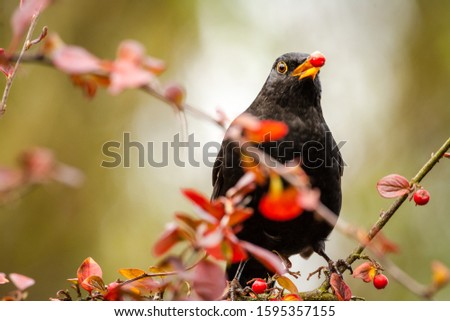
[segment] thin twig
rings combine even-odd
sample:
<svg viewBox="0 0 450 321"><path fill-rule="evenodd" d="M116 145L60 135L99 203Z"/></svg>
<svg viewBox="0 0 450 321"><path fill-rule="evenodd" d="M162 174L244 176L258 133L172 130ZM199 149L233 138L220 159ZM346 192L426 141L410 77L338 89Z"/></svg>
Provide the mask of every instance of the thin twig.
<svg viewBox="0 0 450 321"><path fill-rule="evenodd" d="M123 281L125 282L120 283L120 287L130 283L137 281L141 279L152 277L163 277L175 275L179 274L182 271L167 271L169 272L151 273L152 274L145 273L134 278ZM197 265L208 257L208 253L205 253L200 259L184 269L183 272L189 271L190 270L196 267Z"/></svg>
<svg viewBox="0 0 450 321"><path fill-rule="evenodd" d="M17 59L12 73L8 78L5 87L0 105L0 116L1 118L6 111L7 101L12 85L14 79L16 74L22 58L25 52L30 45L33 32L37 22L39 15L39 11L33 15L26 37L23 46Z"/></svg>

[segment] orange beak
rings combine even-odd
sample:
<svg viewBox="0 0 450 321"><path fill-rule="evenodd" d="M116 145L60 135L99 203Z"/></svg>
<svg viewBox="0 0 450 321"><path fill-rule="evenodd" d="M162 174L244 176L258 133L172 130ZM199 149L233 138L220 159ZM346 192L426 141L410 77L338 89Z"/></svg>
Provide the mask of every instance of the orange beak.
<svg viewBox="0 0 450 321"><path fill-rule="evenodd" d="M321 68L325 63L325 57L320 52L316 51L317 52L312 53L306 60L293 71L291 75L294 76L298 76L299 80L305 78L310 77L314 79L320 70Z"/></svg>

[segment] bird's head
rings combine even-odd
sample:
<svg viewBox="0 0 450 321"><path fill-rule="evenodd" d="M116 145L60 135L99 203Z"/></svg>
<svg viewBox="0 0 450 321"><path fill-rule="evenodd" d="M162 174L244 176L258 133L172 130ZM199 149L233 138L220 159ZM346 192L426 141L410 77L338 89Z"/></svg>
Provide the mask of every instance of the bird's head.
<svg viewBox="0 0 450 321"><path fill-rule="evenodd" d="M321 87L318 75L322 66L325 64L325 56L317 51L311 54L300 53L294 52L285 54L276 59L273 65L265 86L267 90L271 91L273 96L283 100L294 96L301 97L307 100L311 98L315 99L320 98Z"/></svg>

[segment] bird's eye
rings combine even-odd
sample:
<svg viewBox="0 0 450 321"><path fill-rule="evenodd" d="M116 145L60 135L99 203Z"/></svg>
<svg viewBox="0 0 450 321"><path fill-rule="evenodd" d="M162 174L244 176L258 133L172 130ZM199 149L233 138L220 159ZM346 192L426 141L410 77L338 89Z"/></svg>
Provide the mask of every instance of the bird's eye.
<svg viewBox="0 0 450 321"><path fill-rule="evenodd" d="M286 63L283 61L281 61L277 63L276 69L279 74L284 74L288 71L288 67Z"/></svg>

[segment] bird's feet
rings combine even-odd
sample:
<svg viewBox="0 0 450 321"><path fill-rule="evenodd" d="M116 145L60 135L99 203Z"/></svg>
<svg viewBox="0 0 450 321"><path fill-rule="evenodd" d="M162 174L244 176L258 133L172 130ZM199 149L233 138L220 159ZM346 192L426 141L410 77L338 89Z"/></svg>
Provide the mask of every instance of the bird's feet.
<svg viewBox="0 0 450 321"><path fill-rule="evenodd" d="M289 259L289 258L282 254L277 251L274 250L273 252L278 255L278 256L282 261L286 269L286 273L287 273L297 279L297 278L301 276L301 275L300 271L293 271L289 270L292 268L292 263Z"/></svg>
<svg viewBox="0 0 450 321"><path fill-rule="evenodd" d="M349 270L352 275L353 273L353 271L351 265L344 260L342 259L338 259L337 261L333 261L331 260L328 262L329 268L330 273L336 273L341 276L344 271L345 273L345 270Z"/></svg>
<svg viewBox="0 0 450 321"><path fill-rule="evenodd" d="M348 269L349 270L352 275L353 271L351 265L344 260L340 259L336 261L334 261L327 255L326 254L323 249L320 249L316 252L321 256L327 261L330 274L332 273L336 273L341 276L343 272Z"/></svg>

